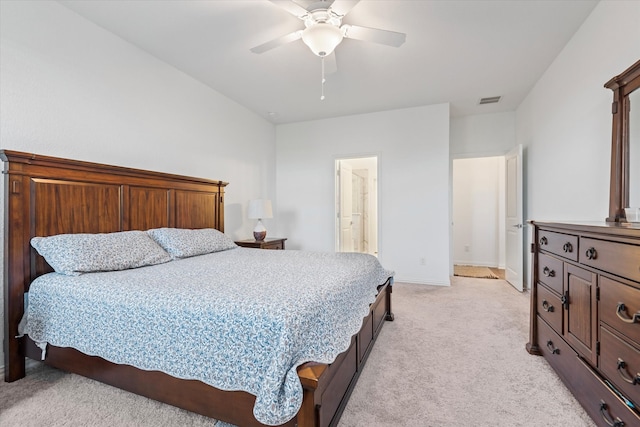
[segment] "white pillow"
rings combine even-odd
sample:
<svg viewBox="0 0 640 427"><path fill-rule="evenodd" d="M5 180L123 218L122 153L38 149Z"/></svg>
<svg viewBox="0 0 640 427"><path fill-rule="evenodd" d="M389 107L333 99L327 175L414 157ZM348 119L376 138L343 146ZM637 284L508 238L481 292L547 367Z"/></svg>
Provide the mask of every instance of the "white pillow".
<svg viewBox="0 0 640 427"><path fill-rule="evenodd" d="M213 228L201 229L158 228L160 229L152 229L147 231L152 238L170 254L172 258L184 258L236 248L237 246L231 239L221 232Z"/></svg>
<svg viewBox="0 0 640 427"><path fill-rule="evenodd" d="M163 263L171 260L170 255L143 231L127 231L121 232L94 234L63 234L46 237L35 237L31 239L31 244L56 272L67 275L77 275L87 272L122 270Z"/></svg>

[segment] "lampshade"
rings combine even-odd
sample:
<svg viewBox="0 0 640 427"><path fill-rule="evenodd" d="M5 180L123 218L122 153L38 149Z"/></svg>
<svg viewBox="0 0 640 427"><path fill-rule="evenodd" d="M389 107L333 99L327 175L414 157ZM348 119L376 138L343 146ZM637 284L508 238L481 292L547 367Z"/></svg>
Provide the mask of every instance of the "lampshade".
<svg viewBox="0 0 640 427"><path fill-rule="evenodd" d="M266 199L257 199L253 200L250 200L248 208L248 219L256 219L271 218L273 217L271 201Z"/></svg>
<svg viewBox="0 0 640 427"><path fill-rule="evenodd" d="M326 23L317 23L306 28L302 34L302 41L318 56L323 57L331 54L343 38L343 34L339 27Z"/></svg>

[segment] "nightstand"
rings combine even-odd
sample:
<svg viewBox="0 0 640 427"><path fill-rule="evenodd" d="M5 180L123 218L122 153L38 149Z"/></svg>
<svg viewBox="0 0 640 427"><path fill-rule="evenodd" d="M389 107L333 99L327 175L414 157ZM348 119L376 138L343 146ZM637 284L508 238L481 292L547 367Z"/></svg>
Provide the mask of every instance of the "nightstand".
<svg viewBox="0 0 640 427"><path fill-rule="evenodd" d="M270 249L285 250L285 242L288 238L266 238L262 241L257 241L252 239L236 241L235 242L238 246L251 248L266 249Z"/></svg>

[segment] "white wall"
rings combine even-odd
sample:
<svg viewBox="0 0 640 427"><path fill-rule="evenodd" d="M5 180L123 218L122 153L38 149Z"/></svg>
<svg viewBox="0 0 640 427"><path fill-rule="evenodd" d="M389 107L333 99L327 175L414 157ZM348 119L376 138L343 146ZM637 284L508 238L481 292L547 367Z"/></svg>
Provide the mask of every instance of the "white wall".
<svg viewBox="0 0 640 427"><path fill-rule="evenodd" d="M516 112L517 142L522 144L525 151L523 167L525 174L525 219L542 220L604 220L608 214L611 130L611 112L612 92L602 85L640 59L640 1L604 1L599 3L587 19L537 83ZM530 261L527 257L529 272L524 278L530 279Z"/></svg>
<svg viewBox="0 0 640 427"><path fill-rule="evenodd" d="M378 155L379 169L378 181L379 195L379 257L384 267L396 271L396 281L449 285L449 104L436 105L277 126L276 180L278 209L278 234L289 239L286 247L309 250L334 251L335 201L334 162L336 158L372 154ZM425 265L420 265L420 257L425 259Z"/></svg>
<svg viewBox="0 0 640 427"><path fill-rule="evenodd" d="M515 145L516 134L515 129L515 112L486 114L451 118L450 156L454 158L486 157L503 155L510 151Z"/></svg>
<svg viewBox="0 0 640 427"><path fill-rule="evenodd" d="M505 160L503 156L493 157L459 159L453 160L453 209L452 213L453 221L453 264L474 265L505 268L505 255L504 248L505 238L504 234L505 220L504 214L505 194L504 184Z"/></svg>
<svg viewBox="0 0 640 427"><path fill-rule="evenodd" d="M226 195L226 233L235 238L249 237L254 224L244 218L248 199L262 197L275 198L275 128L270 123L172 67L84 19L55 2L2 2L0 6L0 148L221 180L230 182Z"/></svg>

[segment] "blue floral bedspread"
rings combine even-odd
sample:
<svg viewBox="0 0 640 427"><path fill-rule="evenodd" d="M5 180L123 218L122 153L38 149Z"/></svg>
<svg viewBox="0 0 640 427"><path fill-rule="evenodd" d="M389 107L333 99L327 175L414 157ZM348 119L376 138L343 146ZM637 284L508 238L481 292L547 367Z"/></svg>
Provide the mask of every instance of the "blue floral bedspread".
<svg viewBox="0 0 640 427"><path fill-rule="evenodd" d="M128 364L144 370L158 370L182 379L197 379L222 390L243 390L256 396L254 414L257 420L268 425L282 424L295 416L302 403L302 390L296 368L307 361L330 363L350 345L351 338L359 329L377 293L377 287L394 274L383 268L374 256L354 253L318 253L302 251L277 251L237 248L231 250L174 261L159 265L120 271L67 276L51 273L40 277L31 284L25 331L34 341L62 347L71 347L119 364Z"/></svg>

